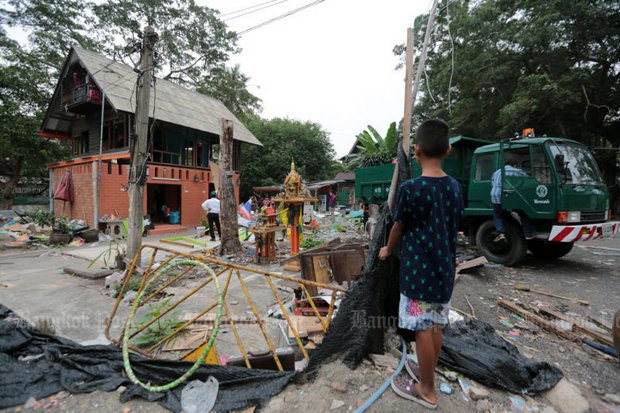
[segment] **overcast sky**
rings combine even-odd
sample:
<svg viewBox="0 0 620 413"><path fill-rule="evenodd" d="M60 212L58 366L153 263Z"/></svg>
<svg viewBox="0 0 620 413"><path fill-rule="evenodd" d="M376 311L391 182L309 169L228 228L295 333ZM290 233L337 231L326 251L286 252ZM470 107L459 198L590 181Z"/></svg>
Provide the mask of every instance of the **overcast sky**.
<svg viewBox="0 0 620 413"><path fill-rule="evenodd" d="M326 0L321 3L241 36L239 44L243 50L232 59L232 63L239 63L243 72L250 77L250 90L263 100L263 117L287 117L318 122L329 132L338 156L346 154L353 145L356 135L371 124L383 135L391 121L399 121L403 115L404 87L404 70L394 71L399 59L391 53L393 46L406 41L406 29L417 15L428 12L431 0ZM280 4L226 22L231 29L238 32L309 3L313 0L282 0ZM224 14L265 2L267 0L196 0L201 4L217 9Z"/></svg>

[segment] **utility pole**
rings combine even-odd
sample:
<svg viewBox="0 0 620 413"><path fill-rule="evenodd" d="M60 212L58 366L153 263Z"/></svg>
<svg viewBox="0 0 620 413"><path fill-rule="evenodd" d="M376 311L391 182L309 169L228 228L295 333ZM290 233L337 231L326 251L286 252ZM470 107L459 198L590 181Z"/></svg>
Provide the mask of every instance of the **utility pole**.
<svg viewBox="0 0 620 413"><path fill-rule="evenodd" d="M409 82L406 86L405 100L406 99L410 102L405 102L405 118L403 121L403 149L409 162L409 153L410 149L409 136L405 131L406 122L411 120L412 112L420 85L421 76L423 72L430 41L430 37L434 22L439 0L433 0L433 2L429 16L424 39L420 56L418 60L416 75L413 86L413 90L412 95L407 99L407 92L410 87L410 78L405 82ZM398 187L398 181L399 171L398 164L396 164L388 198L388 206L393 213L395 205ZM408 32L406 64L412 68L407 67L406 70L410 77L413 64L413 33ZM407 116L408 107L412 108ZM411 41L411 49L408 47Z"/></svg>
<svg viewBox="0 0 620 413"><path fill-rule="evenodd" d="M413 59L413 53L414 35L413 30L410 26L407 30L406 52L405 61L405 83L404 106L404 112L402 134L402 146L408 164L410 161L410 138L411 128L412 106L413 102L412 97ZM390 189L388 196L388 205L392 211L396 201L396 193L398 188L399 168L398 163L395 166L395 171L392 178Z"/></svg>
<svg viewBox="0 0 620 413"><path fill-rule="evenodd" d="M144 188L146 181L146 164L148 159L149 119L150 93L154 75L153 52L154 45L157 40L157 35L152 27L146 26L143 35L137 87L137 104L135 118L135 133L130 144L130 166L128 182L129 202L129 229L127 249L127 255L129 259L133 259L141 245L143 226L144 202Z"/></svg>

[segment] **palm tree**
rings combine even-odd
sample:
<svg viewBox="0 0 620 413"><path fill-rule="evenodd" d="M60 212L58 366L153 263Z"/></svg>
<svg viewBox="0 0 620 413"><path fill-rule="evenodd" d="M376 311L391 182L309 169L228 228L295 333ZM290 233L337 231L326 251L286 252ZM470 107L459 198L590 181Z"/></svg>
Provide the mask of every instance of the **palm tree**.
<svg viewBox="0 0 620 413"><path fill-rule="evenodd" d="M389 163L396 157L398 140L397 135L396 122L392 122L389 127L384 138L379 134L374 127L368 124L368 129L357 135L358 144L356 148L360 151L349 156L348 161L351 168L365 167L379 165Z"/></svg>

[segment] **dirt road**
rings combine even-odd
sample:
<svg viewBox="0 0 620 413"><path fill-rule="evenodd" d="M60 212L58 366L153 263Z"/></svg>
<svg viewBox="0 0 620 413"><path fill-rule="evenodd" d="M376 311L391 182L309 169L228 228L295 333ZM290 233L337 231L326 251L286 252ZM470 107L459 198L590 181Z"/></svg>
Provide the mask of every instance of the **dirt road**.
<svg viewBox="0 0 620 413"><path fill-rule="evenodd" d="M620 394L620 363L611 360L581 343L573 343L526 323L527 329L516 329L520 335L516 338L506 334L509 329L500 322L501 318L510 319L512 314L497 305L497 300L503 298L520 302L532 307L547 304L560 311L573 313L577 316L595 315L601 318L612 315L620 306L620 239L596 241L577 246L568 256L556 261L542 261L529 256L520 267L511 268L490 264L462 276L454 291L453 305L463 311L470 312L465 296L469 298L477 317L488 322L515 344L526 356L550 362L561 368L569 381L576 384L593 411L611 411L607 407L620 408L609 401L602 405L602 400L612 394ZM40 257L36 256L20 257L2 256L0 260L0 302L19 311L29 311L30 316L49 315L66 310L67 300L97 303L107 312L112 302L93 281L71 278L60 274L61 268L72 260L59 256ZM366 362L354 371L336 363L325 366L317 380L312 383L291 385L262 410L268 412L311 411L327 411L343 402L332 411L343 412L351 410L368 398L390 373L390 368L378 367ZM118 401L118 393L98 393L88 395L68 395L52 396L36 403L5 410L28 412L80 412L163 411L160 406L139 400L123 406ZM452 383L455 392L451 395L439 395L439 411L491 411L495 412L510 411L510 393L491 389L488 401L476 403L470 400ZM398 397L389 389L368 411L374 412L393 411L425 411ZM534 288L589 301L592 305L584 306L560 299L514 290L515 284L525 284ZM51 294L44 277L61 283L67 294L59 298ZM543 411L551 403L541 395L526 401L530 407ZM67 329L69 335L96 336L101 328L94 328L87 333ZM25 306L24 296L38 304L34 306Z"/></svg>

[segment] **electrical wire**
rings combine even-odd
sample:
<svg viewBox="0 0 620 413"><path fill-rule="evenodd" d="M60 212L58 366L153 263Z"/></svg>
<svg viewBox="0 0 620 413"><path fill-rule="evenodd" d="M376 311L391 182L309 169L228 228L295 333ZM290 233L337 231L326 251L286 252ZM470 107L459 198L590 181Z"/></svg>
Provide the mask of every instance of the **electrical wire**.
<svg viewBox="0 0 620 413"><path fill-rule="evenodd" d="M277 2L276 3L267 5L263 7L253 10L222 20L224 21L228 21L250 14L269 8L280 4L288 1L290 0L281 0Z"/></svg>
<svg viewBox="0 0 620 413"><path fill-rule="evenodd" d="M236 33L239 37L244 34L255 30L282 19L286 17L290 16L306 9L319 4L326 0L317 0L312 2L283 14L263 22L244 30Z"/></svg>
<svg viewBox="0 0 620 413"><path fill-rule="evenodd" d="M220 18L235 14L241 12L257 7L277 1L278 0L272 0L264 2L258 4L234 11L226 13L220 15Z"/></svg>

